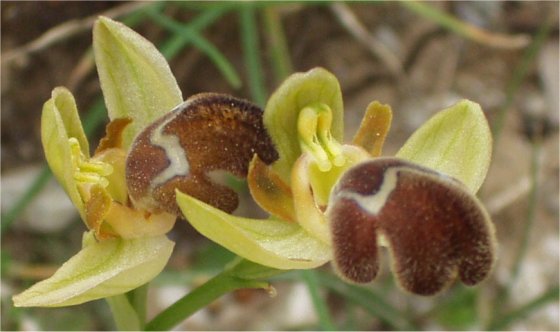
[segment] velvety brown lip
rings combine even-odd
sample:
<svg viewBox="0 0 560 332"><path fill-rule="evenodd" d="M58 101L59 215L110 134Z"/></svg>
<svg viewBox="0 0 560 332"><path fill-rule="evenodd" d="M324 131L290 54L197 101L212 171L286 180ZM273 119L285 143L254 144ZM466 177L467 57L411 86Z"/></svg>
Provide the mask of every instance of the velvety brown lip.
<svg viewBox="0 0 560 332"><path fill-rule="evenodd" d="M162 210L179 215L180 213L175 201L175 188L227 212L231 212L238 206L238 198L236 193L228 187L214 183L207 176L208 172L218 170L226 171L240 177L246 177L249 163L256 153L262 161L268 164L277 159L278 155L263 124L262 117L263 111L255 105L247 101L223 94L203 93L192 97L147 127L135 138L127 158L126 169L126 177L130 195L134 201L152 211ZM170 152L177 152L172 158ZM176 167L177 171L169 168Z"/></svg>
<svg viewBox="0 0 560 332"><path fill-rule="evenodd" d="M482 205L457 181L434 171L396 158L378 158L361 163L348 170L334 188L328 213L333 243L335 267L344 278L359 283L370 282L376 277L379 267L377 243L378 235L383 235L388 243L393 262L392 268L401 286L406 290L419 295L433 295L448 286L457 275L464 284L471 285L477 284L487 276L495 259L494 229Z"/></svg>

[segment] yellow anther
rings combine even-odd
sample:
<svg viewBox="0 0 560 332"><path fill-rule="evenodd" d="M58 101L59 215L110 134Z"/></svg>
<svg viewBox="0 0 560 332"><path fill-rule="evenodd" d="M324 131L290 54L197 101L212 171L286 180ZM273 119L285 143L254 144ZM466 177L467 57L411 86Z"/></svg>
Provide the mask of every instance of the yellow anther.
<svg viewBox="0 0 560 332"><path fill-rule="evenodd" d="M345 159L341 152L341 146L332 136L330 132L332 121L332 110L325 104L315 104L303 108L299 114L298 121L298 130L301 148L312 155L320 171L325 172L329 171L334 166L341 166L345 163Z"/></svg>
<svg viewBox="0 0 560 332"><path fill-rule="evenodd" d="M305 107L300 113L298 119L298 131L302 150L309 152L314 158L318 166L321 171L328 171L332 167L327 154L324 150L317 135L318 123L317 108L313 107Z"/></svg>
<svg viewBox="0 0 560 332"><path fill-rule="evenodd" d="M318 131L317 131L321 146L325 149L329 156L329 159L333 162L335 166L343 166L345 162L345 159L342 154L342 148L340 144L332 137L330 130L332 123L332 111L327 105L323 104L319 104L317 107L318 111Z"/></svg>
<svg viewBox="0 0 560 332"><path fill-rule="evenodd" d="M95 183L100 185L105 188L109 185L109 181L104 177L100 175L95 173L78 172L74 174L74 179L79 182L84 183Z"/></svg>
<svg viewBox="0 0 560 332"><path fill-rule="evenodd" d="M113 171L113 167L109 164L103 162L90 160L86 162L85 162L80 166L80 170L83 172L88 173L95 173L100 175L101 176L106 176L110 175Z"/></svg>
<svg viewBox="0 0 560 332"><path fill-rule="evenodd" d="M69 138L69 143L71 151L71 158L72 162L74 179L78 182L83 183L97 183L103 187L107 187L109 183L105 177L109 175L113 172L113 167L109 164L103 162L90 159L83 155L78 140L72 137L73 138Z"/></svg>
<svg viewBox="0 0 560 332"><path fill-rule="evenodd" d="M81 151L81 149L79 143L77 139L73 137L72 137L68 140L71 152L71 159L74 172L75 171L79 170L79 167L84 157Z"/></svg>

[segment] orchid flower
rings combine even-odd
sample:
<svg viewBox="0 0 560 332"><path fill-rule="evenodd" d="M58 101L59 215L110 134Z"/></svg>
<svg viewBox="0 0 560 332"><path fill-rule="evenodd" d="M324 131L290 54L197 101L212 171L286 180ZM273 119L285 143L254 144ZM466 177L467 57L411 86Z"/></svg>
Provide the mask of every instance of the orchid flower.
<svg viewBox="0 0 560 332"><path fill-rule="evenodd" d="M94 154L90 155L88 142L79 119L76 103L70 91L61 87L54 89L51 98L44 104L41 123L42 142L47 161L53 173L73 202L88 230L83 237L82 249L57 270L54 275L13 297L15 306L37 306L52 307L72 305L125 293L148 282L161 272L170 257L174 244L165 235L175 223L176 216L166 212L152 212L137 206L130 200L125 174L126 159L133 137L148 124L182 102L182 95L166 61L152 44L124 25L101 16L95 23L93 42L96 64L111 122L107 125L107 134L101 141Z"/></svg>
<svg viewBox="0 0 560 332"><path fill-rule="evenodd" d="M422 295L432 295L447 287L457 277L467 285L477 284L489 274L495 260L495 246L494 227L486 211L475 195L485 178L491 158L491 136L487 122L478 104L464 100L436 114L414 133L394 157L380 157L384 141L392 119L391 108L378 102L371 103L351 144L343 144L343 107L341 91L337 79L325 69L317 68L308 72L291 75L271 96L264 112L264 124L278 153L278 160L263 160L257 155L251 160L247 179L252 196L262 208L270 213L270 218L262 220L234 216L179 190L176 194L178 206L191 224L202 234L248 260L277 269L306 269L318 267L331 260L342 279L364 284L375 279L379 271L379 246L387 247L392 260L391 268L403 290Z"/></svg>

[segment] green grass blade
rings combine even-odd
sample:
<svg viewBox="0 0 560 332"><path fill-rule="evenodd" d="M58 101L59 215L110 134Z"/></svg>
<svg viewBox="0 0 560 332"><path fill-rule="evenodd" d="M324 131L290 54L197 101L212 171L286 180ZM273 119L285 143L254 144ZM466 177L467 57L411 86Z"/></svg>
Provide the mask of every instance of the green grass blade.
<svg viewBox="0 0 560 332"><path fill-rule="evenodd" d="M1 223L1 234L3 234L11 225L15 220L23 211L33 200L41 191L51 178L52 174L48 166L44 165L40 172L18 201L4 214L2 214Z"/></svg>
<svg viewBox="0 0 560 332"><path fill-rule="evenodd" d="M558 302L559 300L559 294L560 290L558 284L541 295L517 309L505 315L489 327L488 330L495 331L506 330L512 323L525 317L531 313L545 305L555 301Z"/></svg>
<svg viewBox="0 0 560 332"><path fill-rule="evenodd" d="M375 293L373 290L345 283L335 276L327 273L318 274L319 283L325 287L337 293L353 303L357 304L373 316L395 329L402 330L415 330L417 329L413 323L406 318L406 314L401 312L383 299L383 297Z"/></svg>
<svg viewBox="0 0 560 332"><path fill-rule="evenodd" d="M531 161L530 168L530 189L528 199L528 204L523 229L521 243L515 256L509 285L510 289L520 273L522 264L529 248L529 240L535 219L536 210L538 201L539 183L538 179L541 167L540 163L542 151L540 142L534 142L532 145Z"/></svg>
<svg viewBox="0 0 560 332"><path fill-rule="evenodd" d="M241 35L243 50L251 94L254 102L263 108L267 99L267 94L262 71L262 66L260 58L260 52L258 40L258 32L255 14L255 9L251 3L240 5L239 14L241 29Z"/></svg>
<svg viewBox="0 0 560 332"><path fill-rule="evenodd" d="M237 89L241 86L241 81L236 71L233 66L221 52L211 43L203 37L188 25L184 25L168 17L157 12L152 11L147 14L154 22L187 42L192 42L193 45L209 57L219 70L230 85Z"/></svg>
<svg viewBox="0 0 560 332"><path fill-rule="evenodd" d="M493 122L494 124L492 129L494 138L494 146L497 146L499 140L504 126L508 111L510 110L517 92L527 76L535 59L548 37L554 25L554 20L549 16L539 28L529 46L525 51L519 63L515 68L513 72L512 77L507 84L505 101L501 106Z"/></svg>
<svg viewBox="0 0 560 332"><path fill-rule="evenodd" d="M332 322L328 308L325 302L321 297L319 293L319 287L317 277L317 270L302 270L301 273L302 278L307 287L311 297L316 312L318 316L321 329L325 331L333 331L337 329L333 322Z"/></svg>
<svg viewBox="0 0 560 332"><path fill-rule="evenodd" d="M515 290L513 287L521 271L522 264L529 248L529 241L535 221L535 215L537 206L539 187L538 177L540 172L541 146L540 142L533 142L532 147L530 171L530 184L529 195L527 199L528 203L524 222L522 235L519 247L513 254L513 264L508 282L503 288L500 288L496 296L495 303L507 303L511 294ZM500 319L502 313L498 310L496 311L492 321Z"/></svg>
<svg viewBox="0 0 560 332"><path fill-rule="evenodd" d="M95 102L88 112L83 122L83 126L85 134L90 138L91 138L94 132L99 126L103 124L108 120L107 111L105 107L104 101L102 97L99 97Z"/></svg>
<svg viewBox="0 0 560 332"><path fill-rule="evenodd" d="M277 11L274 7L265 7L262 11L267 39L270 47L271 58L274 72L276 79L276 83L280 84L289 74L293 72L293 68L290 55L281 21Z"/></svg>
<svg viewBox="0 0 560 332"><path fill-rule="evenodd" d="M147 12L150 11L159 11L163 10L166 4L162 1L157 1L144 7L142 7L130 13L125 17L123 17L120 21L130 27L133 27L141 23L145 20Z"/></svg>
<svg viewBox="0 0 560 332"><path fill-rule="evenodd" d="M212 7L206 10L187 24L194 31L198 32L209 26L219 19L234 7L231 5L222 5L224 6ZM167 40L160 48L161 53L169 60L174 57L185 47L191 43L192 41L180 35L175 34Z"/></svg>

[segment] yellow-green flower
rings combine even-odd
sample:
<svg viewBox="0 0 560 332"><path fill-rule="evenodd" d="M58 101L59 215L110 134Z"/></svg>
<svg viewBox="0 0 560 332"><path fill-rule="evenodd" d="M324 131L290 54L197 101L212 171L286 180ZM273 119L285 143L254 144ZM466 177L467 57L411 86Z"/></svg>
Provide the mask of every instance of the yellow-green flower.
<svg viewBox="0 0 560 332"><path fill-rule="evenodd" d="M388 247L393 261L392 268L404 290L423 295L431 295L446 287L457 276L468 285L476 284L487 276L495 259L494 229L488 215L474 195L485 178L491 156L491 136L485 117L478 105L466 100L438 113L417 130L394 157L379 157L392 117L391 108L376 102L370 104L360 127L351 144L343 144L343 106L339 84L335 77L324 69L317 68L305 73L294 74L285 81L270 98L264 112L264 123L280 157L269 166L257 157L252 159L247 180L253 197L272 216L264 221L234 216L178 191L176 201L189 222L202 234L239 255L257 263L279 269L313 268L332 260L340 275L353 282L370 282L378 274L378 243Z"/></svg>
<svg viewBox="0 0 560 332"><path fill-rule="evenodd" d="M111 123L107 126L107 134L93 155L89 151L89 145L79 118L76 103L71 93L65 88L54 88L51 98L44 104L41 127L43 148L50 168L71 199L88 229L83 238L82 250L67 261L52 277L40 282L13 298L15 306L43 306L50 307L72 305L100 298L121 294L145 284L161 272L170 257L174 244L165 235L175 223L176 216L165 212L152 212L136 206L130 201L125 176L126 157L133 137L148 124L182 102L182 95L165 59L152 44L123 24L101 17L95 24L93 39L96 63Z"/></svg>

